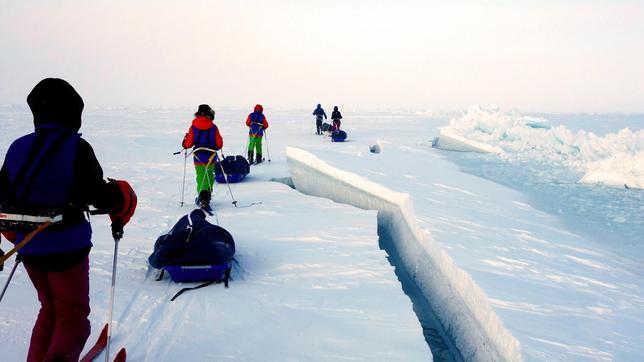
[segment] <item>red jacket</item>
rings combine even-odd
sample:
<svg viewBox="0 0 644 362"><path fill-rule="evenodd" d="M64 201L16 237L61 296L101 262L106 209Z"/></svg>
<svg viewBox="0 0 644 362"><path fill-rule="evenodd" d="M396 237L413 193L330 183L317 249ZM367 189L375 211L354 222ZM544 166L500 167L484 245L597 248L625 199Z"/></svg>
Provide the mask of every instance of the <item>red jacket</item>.
<svg viewBox="0 0 644 362"><path fill-rule="evenodd" d="M211 119L205 116L198 116L193 120L190 128L182 143L183 148L192 148L195 144L195 135L194 129L204 131L208 131L214 127L215 137L215 145L213 145L216 150L222 149L223 145L223 140L220 133L218 129Z"/></svg>

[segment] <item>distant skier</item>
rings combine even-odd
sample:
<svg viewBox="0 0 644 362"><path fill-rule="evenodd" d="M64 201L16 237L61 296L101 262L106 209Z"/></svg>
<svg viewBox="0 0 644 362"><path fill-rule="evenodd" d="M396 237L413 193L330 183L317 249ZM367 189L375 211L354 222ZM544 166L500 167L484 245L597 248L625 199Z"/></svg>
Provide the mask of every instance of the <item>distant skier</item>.
<svg viewBox="0 0 644 362"><path fill-rule="evenodd" d="M136 196L127 181L103 180L103 171L89 143L80 137L81 116L84 105L82 98L69 83L61 79L47 78L38 83L26 98L32 113L35 131L14 141L8 149L0 174L0 207L3 212L33 216L62 215L63 220L44 229L19 250L18 254L37 292L41 307L33 329L26 361L77 361L90 333L89 269L88 255L92 246L92 229L85 215L89 204L111 216L113 237L120 239L125 226L133 215L136 204ZM26 232L2 230L2 234L9 240L17 244L25 237Z"/></svg>
<svg viewBox="0 0 644 362"><path fill-rule="evenodd" d="M340 130L340 128L342 116L337 106L335 106L331 117L333 121L334 130Z"/></svg>
<svg viewBox="0 0 644 362"><path fill-rule="evenodd" d="M323 119L327 119L327 116L324 110L321 106L321 104L318 104L316 108L313 112L312 114L316 117L316 130L317 128L316 134L321 135L322 133L322 128L321 130Z"/></svg>
<svg viewBox="0 0 644 362"><path fill-rule="evenodd" d="M248 160L249 164L253 164L254 159L257 165L263 161L262 150L262 139L264 132L269 126L266 118L264 114L262 105L258 104L255 107L253 112L249 114L246 120L246 124L249 128L248 153ZM256 155L255 159L253 156L253 150L255 150Z"/></svg>
<svg viewBox="0 0 644 362"><path fill-rule="evenodd" d="M200 104L188 132L185 136L182 143L182 148L187 149L193 147L193 158L196 174L197 189L198 195L197 203L201 208L209 209L214 180L214 170L216 151L220 150L223 146L223 139L217 127L213 122L215 116L215 112L208 104Z"/></svg>

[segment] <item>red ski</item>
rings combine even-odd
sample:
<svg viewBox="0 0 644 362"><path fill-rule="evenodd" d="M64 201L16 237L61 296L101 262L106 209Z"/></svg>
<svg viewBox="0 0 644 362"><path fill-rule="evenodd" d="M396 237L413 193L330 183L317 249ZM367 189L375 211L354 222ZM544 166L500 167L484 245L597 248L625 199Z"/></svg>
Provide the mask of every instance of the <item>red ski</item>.
<svg viewBox="0 0 644 362"><path fill-rule="evenodd" d="M80 360L80 362L91 362L99 356L105 349L107 345L108 339L108 324L105 324L98 339L94 345ZM115 357L113 361L116 362L126 362L126 352L125 348L121 348Z"/></svg>
<svg viewBox="0 0 644 362"><path fill-rule="evenodd" d="M124 347L122 348L121 348L115 357L113 361L116 362L126 362L126 351Z"/></svg>
<svg viewBox="0 0 644 362"><path fill-rule="evenodd" d="M81 358L80 362L91 362L106 348L107 344L108 336L107 337L108 331L108 324L105 324L98 339L92 348Z"/></svg>

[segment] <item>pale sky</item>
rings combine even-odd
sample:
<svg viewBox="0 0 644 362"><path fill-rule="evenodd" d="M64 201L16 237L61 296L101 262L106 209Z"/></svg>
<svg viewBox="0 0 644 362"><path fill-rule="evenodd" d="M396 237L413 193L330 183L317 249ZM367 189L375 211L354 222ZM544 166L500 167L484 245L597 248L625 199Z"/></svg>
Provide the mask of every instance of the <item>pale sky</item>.
<svg viewBox="0 0 644 362"><path fill-rule="evenodd" d="M88 106L190 106L207 102L215 107L263 105L278 108L312 108L319 102L351 109L402 108L436 110L462 110L474 104L493 104L525 111L562 112L644 112L644 1L528 1L306 0L294 1L246 0L210 1L180 0L70 0L66 1L0 0L0 103L24 104L27 94L40 79L50 77L66 78L79 92Z"/></svg>

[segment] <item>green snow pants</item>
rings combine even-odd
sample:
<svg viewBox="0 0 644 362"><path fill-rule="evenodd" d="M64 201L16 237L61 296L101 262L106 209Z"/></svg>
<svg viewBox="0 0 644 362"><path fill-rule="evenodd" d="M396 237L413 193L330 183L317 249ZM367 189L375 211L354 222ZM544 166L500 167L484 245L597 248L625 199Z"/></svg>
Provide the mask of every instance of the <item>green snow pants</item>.
<svg viewBox="0 0 644 362"><path fill-rule="evenodd" d="M249 151L253 151L253 149L255 149L255 153L258 154L262 154L262 136L253 135L249 135L248 150Z"/></svg>
<svg viewBox="0 0 644 362"><path fill-rule="evenodd" d="M204 190L212 192L213 188L214 180L214 165L204 166L206 165L195 165L197 186L197 194Z"/></svg>

